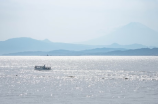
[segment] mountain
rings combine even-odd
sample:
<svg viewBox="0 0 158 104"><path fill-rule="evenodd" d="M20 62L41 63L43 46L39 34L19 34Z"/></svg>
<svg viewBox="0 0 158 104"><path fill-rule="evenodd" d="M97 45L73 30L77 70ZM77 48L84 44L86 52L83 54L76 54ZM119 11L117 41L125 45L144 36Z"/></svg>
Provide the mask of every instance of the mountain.
<svg viewBox="0 0 158 104"><path fill-rule="evenodd" d="M147 48L143 48L139 49L134 49L122 51L117 50L119 51L113 51L105 53L105 55L116 56L158 56L158 48L151 48L153 49Z"/></svg>
<svg viewBox="0 0 158 104"><path fill-rule="evenodd" d="M105 45L106 48L119 48L132 49L136 49L143 48L147 48L147 46L139 44L134 44L126 45L122 45L115 43L114 43L110 45Z"/></svg>
<svg viewBox="0 0 158 104"><path fill-rule="evenodd" d="M100 37L96 39L90 40L86 42L83 42L83 44L100 45L104 45L116 43L124 45L135 44L140 44L148 46L157 46L158 48L158 32L157 32L146 26L140 23L135 22L131 22L133 23L130 23L120 28L119 28L112 32L104 36Z"/></svg>
<svg viewBox="0 0 158 104"><path fill-rule="evenodd" d="M122 51L127 49L115 48L96 48L94 49L85 50L79 51L65 50L55 50L46 52L42 51L33 51L19 52L15 53L3 54L5 55L9 55L13 56L11 55L17 56L21 55L22 56L35 56L33 55L38 56L45 56L49 55L58 56L74 56L72 55L76 56L77 54L77 56L82 55L89 55L102 54L107 52L116 51Z"/></svg>
<svg viewBox="0 0 158 104"><path fill-rule="evenodd" d="M52 43L50 40L46 39L44 40L43 41L43 42L50 43Z"/></svg>
<svg viewBox="0 0 158 104"><path fill-rule="evenodd" d="M20 37L22 38L15 38L9 39L5 41L0 41L0 54L15 53L15 52L32 51L46 51L57 50L61 49L68 50L80 50L91 49L100 47L104 47L105 46L89 45L82 45L78 44L62 43L56 43L52 42L47 39L43 40L38 40L30 38L24 37Z"/></svg>
<svg viewBox="0 0 158 104"><path fill-rule="evenodd" d="M63 43L59 43L51 42L51 41L47 39L43 40L38 40L26 37L22 37L20 38L15 38L9 39L5 41L0 41L0 55L10 53L14 53L28 51L44 51L61 50L69 50L76 51L92 49L97 48L124 48L131 49L142 48L147 47L139 44L125 45L120 45L116 43L115 44L107 45L87 45L79 44Z"/></svg>
<svg viewBox="0 0 158 104"><path fill-rule="evenodd" d="M98 48L89 50L78 51L62 50L57 50L45 52L41 51L36 51L20 52L16 53L4 54L4 56L44 56L48 55L53 56L86 56L84 55L89 56L89 55L94 56L158 56L158 48L152 48L154 49L147 48L135 49L125 50L127 49L123 49L107 48Z"/></svg>

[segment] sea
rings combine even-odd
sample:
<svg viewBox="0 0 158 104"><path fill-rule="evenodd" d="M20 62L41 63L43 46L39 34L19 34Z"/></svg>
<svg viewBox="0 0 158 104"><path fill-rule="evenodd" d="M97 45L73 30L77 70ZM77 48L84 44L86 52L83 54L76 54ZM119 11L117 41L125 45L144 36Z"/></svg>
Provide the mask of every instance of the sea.
<svg viewBox="0 0 158 104"><path fill-rule="evenodd" d="M158 56L0 56L0 104L158 104ZM53 69L42 71L34 70L34 65L44 65L49 66Z"/></svg>

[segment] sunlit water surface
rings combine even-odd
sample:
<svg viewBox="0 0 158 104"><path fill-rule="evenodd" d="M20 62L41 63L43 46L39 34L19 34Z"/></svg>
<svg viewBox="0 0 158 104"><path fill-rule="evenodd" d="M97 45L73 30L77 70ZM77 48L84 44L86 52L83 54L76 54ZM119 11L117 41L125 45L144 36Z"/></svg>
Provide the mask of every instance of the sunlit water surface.
<svg viewBox="0 0 158 104"><path fill-rule="evenodd" d="M33 56L28 57L8 56L0 56L0 104L158 104L158 57L149 57L143 56L139 57L133 56L129 57L125 56L117 56L113 57L101 56L66 56L62 57L48 56L41 56L37 57ZM48 71L40 71L34 70L34 65L44 65L44 64L52 67L52 70Z"/></svg>

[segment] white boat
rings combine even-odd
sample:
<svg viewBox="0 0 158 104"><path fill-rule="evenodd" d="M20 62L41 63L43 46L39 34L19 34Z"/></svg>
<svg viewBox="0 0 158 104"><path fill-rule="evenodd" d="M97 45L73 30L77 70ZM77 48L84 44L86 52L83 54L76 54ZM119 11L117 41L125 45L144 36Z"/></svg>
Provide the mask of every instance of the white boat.
<svg viewBox="0 0 158 104"><path fill-rule="evenodd" d="M37 70L51 70L51 67L46 67L45 65L43 66L35 66L34 69Z"/></svg>

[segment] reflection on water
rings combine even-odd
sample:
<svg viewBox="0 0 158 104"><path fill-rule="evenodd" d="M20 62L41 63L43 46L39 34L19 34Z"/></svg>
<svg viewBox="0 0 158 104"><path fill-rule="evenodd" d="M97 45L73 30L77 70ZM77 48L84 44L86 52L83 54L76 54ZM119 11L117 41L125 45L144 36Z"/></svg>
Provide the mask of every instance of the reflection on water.
<svg viewBox="0 0 158 104"><path fill-rule="evenodd" d="M150 104L154 104L158 102L157 98L158 96L158 57L92 57L88 57L83 57L0 57L0 100L2 104L23 104L21 103L44 104L42 103L51 104L53 103L58 104L79 104L83 103L98 104ZM51 66L53 70L47 71L37 71L33 69L34 65L42 65L44 64Z"/></svg>

